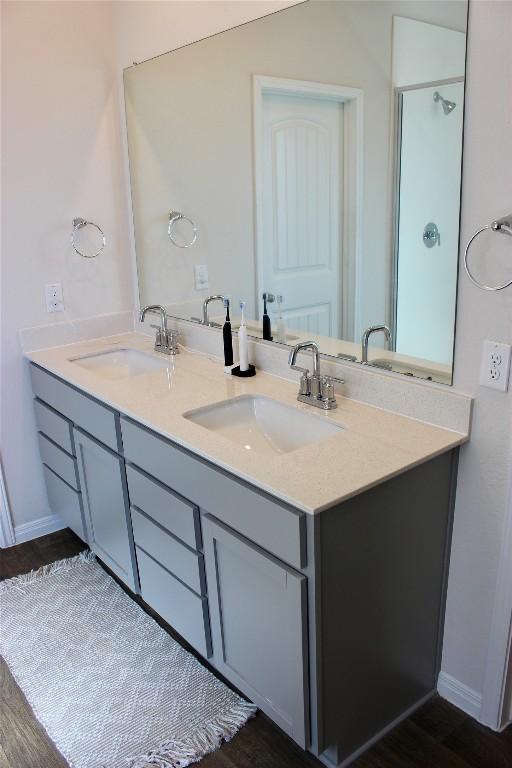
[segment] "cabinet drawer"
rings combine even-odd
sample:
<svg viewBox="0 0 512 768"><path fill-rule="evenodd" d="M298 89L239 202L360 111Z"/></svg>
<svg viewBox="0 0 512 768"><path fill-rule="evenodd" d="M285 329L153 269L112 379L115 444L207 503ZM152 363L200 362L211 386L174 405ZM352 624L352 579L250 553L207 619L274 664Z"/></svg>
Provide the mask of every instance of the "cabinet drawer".
<svg viewBox="0 0 512 768"><path fill-rule="evenodd" d="M80 490L78 479L77 468L75 459L41 433L38 433L39 446L41 456L43 463L51 469L62 479L76 490Z"/></svg>
<svg viewBox="0 0 512 768"><path fill-rule="evenodd" d="M199 511L196 506L173 493L159 482L132 467L127 466L127 477L131 505L137 507L178 538L194 549L200 548L201 543Z"/></svg>
<svg viewBox="0 0 512 768"><path fill-rule="evenodd" d="M133 532L135 544L148 554L197 593L206 594L203 556L185 546L169 534L165 532L137 509L132 507L131 512Z"/></svg>
<svg viewBox="0 0 512 768"><path fill-rule="evenodd" d="M299 569L306 565L306 535L304 514L275 500L270 496L243 482L143 427L123 417L121 423L123 444L126 458L166 484L186 498L191 499L201 508L210 513L281 559Z"/></svg>
<svg viewBox="0 0 512 768"><path fill-rule="evenodd" d="M199 652L206 657L211 657L211 646L207 599L196 595L138 547L136 548L142 597L156 612Z"/></svg>
<svg viewBox="0 0 512 768"><path fill-rule="evenodd" d="M106 445L119 453L121 448L116 425L117 416L115 412L38 367L31 363L30 368L33 392L39 398Z"/></svg>
<svg viewBox="0 0 512 768"><path fill-rule="evenodd" d="M66 419L54 410L38 399L34 399L34 406L36 421L39 430L70 454L74 455L74 451L72 441L72 427L71 422Z"/></svg>
<svg viewBox="0 0 512 768"><path fill-rule="evenodd" d="M44 474L50 507L53 513L59 515L67 526L78 536L84 541L87 541L83 518L83 514L81 500L81 494L76 491L68 485L49 468L43 465Z"/></svg>

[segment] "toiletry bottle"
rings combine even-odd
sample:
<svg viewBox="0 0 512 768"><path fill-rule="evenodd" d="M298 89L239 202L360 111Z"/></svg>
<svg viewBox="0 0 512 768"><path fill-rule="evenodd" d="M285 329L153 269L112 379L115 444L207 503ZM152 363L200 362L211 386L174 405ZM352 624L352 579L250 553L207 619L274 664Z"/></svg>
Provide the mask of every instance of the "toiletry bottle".
<svg viewBox="0 0 512 768"><path fill-rule="evenodd" d="M262 323L262 335L264 340L272 341L272 337L271 322L270 318L267 312L267 301L272 302L274 298L271 294L263 293L263 299L264 305Z"/></svg>
<svg viewBox="0 0 512 768"><path fill-rule="evenodd" d="M282 305L283 299L282 295L277 295L276 300L278 307L277 333L277 340L279 343L286 344L287 340L286 335L286 324L284 319L282 316Z"/></svg>
<svg viewBox="0 0 512 768"><path fill-rule="evenodd" d="M225 373L231 373L231 368L233 365L233 352L232 335L229 308L229 299L224 299L223 302L226 312L225 322L223 328L224 363L224 369Z"/></svg>
<svg viewBox="0 0 512 768"><path fill-rule="evenodd" d="M248 344L247 329L244 318L244 313L246 302L240 300L241 317L241 321L238 333L239 349L239 366L240 372L248 371L249 367L248 358Z"/></svg>

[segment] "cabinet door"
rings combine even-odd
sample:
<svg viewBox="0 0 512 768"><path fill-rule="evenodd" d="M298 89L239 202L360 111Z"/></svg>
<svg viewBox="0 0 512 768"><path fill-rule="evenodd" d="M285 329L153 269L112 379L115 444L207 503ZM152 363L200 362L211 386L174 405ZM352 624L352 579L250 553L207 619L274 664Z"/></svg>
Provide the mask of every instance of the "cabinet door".
<svg viewBox="0 0 512 768"><path fill-rule="evenodd" d="M305 749L308 740L307 633L306 578L210 516L203 515L203 533L213 646L213 661L218 670L242 691L299 744Z"/></svg>
<svg viewBox="0 0 512 768"><path fill-rule="evenodd" d="M137 583L133 539L130 520L124 462L122 458L75 427L74 432L75 442L89 544L93 552L132 590L137 591Z"/></svg>
<svg viewBox="0 0 512 768"><path fill-rule="evenodd" d="M66 483L50 468L43 464L43 468L50 507L53 513L59 515L67 526L80 538L87 543L87 536L84 521L81 498L81 494L75 490Z"/></svg>

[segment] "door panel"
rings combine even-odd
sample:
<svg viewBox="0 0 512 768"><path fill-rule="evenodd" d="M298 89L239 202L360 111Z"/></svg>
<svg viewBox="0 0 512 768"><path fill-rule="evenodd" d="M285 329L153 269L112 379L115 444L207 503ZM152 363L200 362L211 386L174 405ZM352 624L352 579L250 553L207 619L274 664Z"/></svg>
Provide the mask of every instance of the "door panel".
<svg viewBox="0 0 512 768"><path fill-rule="evenodd" d="M308 745L307 637L306 578L208 515L203 516L203 532L214 651L214 662L217 668L265 712L303 748Z"/></svg>
<svg viewBox="0 0 512 768"><path fill-rule="evenodd" d="M128 498L123 459L76 428L74 433L89 545L102 561L133 590L137 591L133 540L128 505Z"/></svg>
<svg viewBox="0 0 512 768"><path fill-rule="evenodd" d="M304 306L300 309L282 310L282 314L286 319L286 324L287 328L292 328L297 331L308 332L321 335L325 333L325 328L329 328L331 324L331 305L328 304L313 306Z"/></svg>
<svg viewBox="0 0 512 768"><path fill-rule="evenodd" d="M340 331L341 270L340 265L342 235L341 231L342 189L343 104L325 99L275 93L264 93L262 102L263 116L263 143L261 176L263 185L262 206L262 245L258 267L259 291L257 306L261 304L261 295L264 291L284 295L284 314L292 328L338 336ZM320 313L314 311L318 305L325 305L326 310Z"/></svg>

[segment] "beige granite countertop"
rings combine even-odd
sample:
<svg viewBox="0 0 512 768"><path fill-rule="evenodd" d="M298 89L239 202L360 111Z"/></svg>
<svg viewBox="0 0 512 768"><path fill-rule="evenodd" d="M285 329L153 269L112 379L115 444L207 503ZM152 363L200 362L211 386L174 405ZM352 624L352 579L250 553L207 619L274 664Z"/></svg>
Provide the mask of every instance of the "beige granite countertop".
<svg viewBox="0 0 512 768"><path fill-rule="evenodd" d="M70 358L122 348L132 348L152 352L153 340L144 334L130 333L25 354L28 359L87 393L205 459L280 499L308 513L315 513L353 496L465 442L468 435L435 426L339 396L337 409L327 412L296 402L297 385L260 371L254 378L241 379L226 375L218 358L182 349L175 358L157 355L168 362L167 368L127 378L107 379L72 362ZM271 456L247 451L228 439L184 418L183 414L191 410L238 396L244 394L264 395L344 426L344 430L317 443L286 453Z"/></svg>

